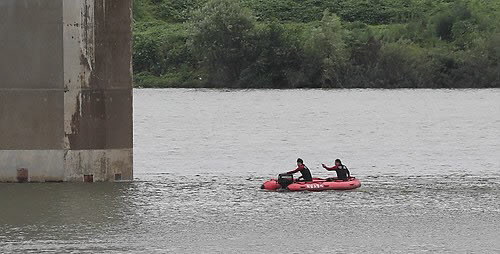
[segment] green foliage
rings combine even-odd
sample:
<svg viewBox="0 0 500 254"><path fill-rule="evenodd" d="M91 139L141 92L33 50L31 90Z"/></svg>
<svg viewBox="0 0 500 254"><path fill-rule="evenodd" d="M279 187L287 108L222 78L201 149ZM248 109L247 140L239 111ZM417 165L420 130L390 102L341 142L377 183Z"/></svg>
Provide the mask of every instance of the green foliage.
<svg viewBox="0 0 500 254"><path fill-rule="evenodd" d="M135 21L139 20L144 21L153 19L152 18L152 16L150 14L150 6L148 1L144 0L133 0L133 18Z"/></svg>
<svg viewBox="0 0 500 254"><path fill-rule="evenodd" d="M273 20L299 22L310 22L316 20L320 20L325 9L330 9L334 6L336 1L306 0L244 0L243 3L248 7L252 9L259 21L271 21Z"/></svg>
<svg viewBox="0 0 500 254"><path fill-rule="evenodd" d="M198 88L207 87L207 85L201 78L194 79L191 70L181 69L180 71L172 73L163 74L159 76L146 72L139 72L134 75L134 83L136 87L147 88L154 88L152 87L161 88L174 88L172 87L181 88Z"/></svg>
<svg viewBox="0 0 500 254"><path fill-rule="evenodd" d="M156 3L156 11L155 11L157 18L167 21L174 22L180 22L187 21L191 16L192 12L201 7L204 1L198 0L151 0Z"/></svg>
<svg viewBox="0 0 500 254"><path fill-rule="evenodd" d="M464 33L470 32L471 29L467 29L467 26L472 28L474 22L471 20L472 16L471 12L466 4L461 2L457 2L450 6L446 6L446 9L434 17L436 35L441 39L447 41L452 41L459 36Z"/></svg>
<svg viewBox="0 0 500 254"><path fill-rule="evenodd" d="M455 52L455 58L456 64L450 72L449 79L453 83L449 86L465 88L473 86L471 87L500 87L500 34L494 34L490 37L478 42L478 46L470 50Z"/></svg>
<svg viewBox="0 0 500 254"><path fill-rule="evenodd" d="M187 29L187 25L171 24L160 22L149 22L134 25L133 64L134 73L147 73L150 75L167 77L176 76L179 72L188 73L193 72L196 67L196 61L193 55L192 50L188 42L190 37ZM186 81L187 79L176 79L180 81ZM145 79L136 79L140 81ZM169 79L173 82L175 79Z"/></svg>
<svg viewBox="0 0 500 254"><path fill-rule="evenodd" d="M405 20L416 14L411 7L417 8L419 1L415 0L411 1L405 0L314 0L244 0L244 4L253 10L259 21L269 21L275 19L282 21L303 22L308 22L321 20L324 11L327 10L331 12L336 13L345 21L359 21L370 24L383 24Z"/></svg>
<svg viewBox="0 0 500 254"><path fill-rule="evenodd" d="M403 41L395 43L391 43L383 45L380 51L380 57L377 66L377 74L375 78L378 86L388 88L409 88L414 87L419 88L423 88L432 83L432 79L433 67L432 62L427 59L426 53L422 49L407 42Z"/></svg>
<svg viewBox="0 0 500 254"><path fill-rule="evenodd" d="M193 42L193 48L196 55L200 57L202 67L205 69L210 82L216 82L224 84L228 84L232 87L237 85L242 70L248 65L248 61L253 47L251 42L255 25L255 21L249 10L243 7L238 1L230 0L216 0L211 1L200 10L194 14L193 21L191 28L193 32L192 38Z"/></svg>
<svg viewBox="0 0 500 254"><path fill-rule="evenodd" d="M500 87L500 1L467 0L134 0L133 66L135 74L134 83L140 87L216 87L249 88L433 88Z"/></svg>
<svg viewBox="0 0 500 254"><path fill-rule="evenodd" d="M345 45L342 36L342 32L343 32L340 20L336 15L330 15L330 13L326 11L321 21L319 28L313 30L309 38L305 44L305 50L306 56L304 60L305 67L304 68L306 74L309 78L310 83L320 85L318 86L326 88L337 87L343 87L342 82L342 73L346 59L346 54Z"/></svg>
<svg viewBox="0 0 500 254"><path fill-rule="evenodd" d="M276 22L272 22L262 26L257 29L257 34L253 42L255 59L253 59L252 64L241 73L240 82L240 86L247 88L283 88L294 87L297 79L295 74L300 72L303 51L301 47L300 42L297 38L293 36L296 31L292 29L288 29Z"/></svg>
<svg viewBox="0 0 500 254"><path fill-rule="evenodd" d="M346 21L360 21L369 24L385 24L398 21L405 18L410 14L405 6L405 2L401 1L377 0L360 0L356 1L340 1L339 15Z"/></svg>
<svg viewBox="0 0 500 254"><path fill-rule="evenodd" d="M139 71L147 71L156 74L160 74L164 68L175 68L180 62L188 62L191 60L192 56L190 49L186 43L189 37L187 32L184 26L165 24L152 24L151 27L143 28L136 27L134 34L134 44L133 48L134 56L133 60L134 68Z"/></svg>

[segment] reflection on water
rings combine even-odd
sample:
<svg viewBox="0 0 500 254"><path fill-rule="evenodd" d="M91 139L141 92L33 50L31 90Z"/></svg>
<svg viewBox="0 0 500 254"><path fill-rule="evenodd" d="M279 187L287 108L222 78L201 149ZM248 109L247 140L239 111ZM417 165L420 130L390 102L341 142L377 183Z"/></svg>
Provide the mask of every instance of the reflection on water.
<svg viewBox="0 0 500 254"><path fill-rule="evenodd" d="M316 253L347 252L500 252L500 243L497 230L500 225L500 140L500 110L498 90L434 91L429 90L307 91L240 91L232 92L181 90L136 90L135 95L135 160L136 182L130 183L64 184L0 184L0 252L38 253L42 250L57 252L188 252L241 252L245 253L266 252ZM315 176L327 176L318 164L341 157L362 181L362 188L350 191L303 192L299 193L263 191L259 188L262 182L280 172L291 169L297 156L303 157Z"/></svg>

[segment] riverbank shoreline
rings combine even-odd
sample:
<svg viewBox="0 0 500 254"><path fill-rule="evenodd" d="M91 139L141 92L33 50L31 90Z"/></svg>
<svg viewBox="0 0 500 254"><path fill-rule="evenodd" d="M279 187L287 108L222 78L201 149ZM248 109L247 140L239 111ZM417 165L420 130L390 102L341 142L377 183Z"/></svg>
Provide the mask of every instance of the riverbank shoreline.
<svg viewBox="0 0 500 254"><path fill-rule="evenodd" d="M432 5L418 0L403 1L384 0L367 4L358 0L315 1L277 0L268 3L256 0L196 0L187 2L178 0L136 0L134 5L133 54L134 83L140 87L221 88L389 88L500 88L500 17L500 4L476 0L466 1L434 1ZM291 1L297 5L290 6Z"/></svg>

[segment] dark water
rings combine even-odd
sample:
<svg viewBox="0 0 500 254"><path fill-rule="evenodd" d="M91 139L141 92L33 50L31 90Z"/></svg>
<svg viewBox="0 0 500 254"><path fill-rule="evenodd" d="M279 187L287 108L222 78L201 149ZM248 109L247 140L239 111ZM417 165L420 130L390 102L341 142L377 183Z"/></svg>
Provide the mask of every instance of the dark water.
<svg viewBox="0 0 500 254"><path fill-rule="evenodd" d="M230 253L291 253L372 252L379 253L438 252L500 253L500 90L402 90L280 91L276 90L254 91L172 90L135 90L135 182L112 184L0 184L0 252L55 252ZM293 168L295 159L300 156L316 176L325 177L328 173L320 169L320 163L332 163L335 158L340 157L362 181L362 187L352 191L307 192L299 193L261 191L260 184L276 174Z"/></svg>

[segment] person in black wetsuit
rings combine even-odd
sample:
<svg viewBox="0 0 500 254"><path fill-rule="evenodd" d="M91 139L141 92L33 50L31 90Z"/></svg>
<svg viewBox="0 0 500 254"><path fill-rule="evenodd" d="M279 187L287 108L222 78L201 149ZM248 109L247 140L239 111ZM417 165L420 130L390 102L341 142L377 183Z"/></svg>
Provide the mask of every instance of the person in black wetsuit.
<svg viewBox="0 0 500 254"><path fill-rule="evenodd" d="M302 176L298 178L299 182L301 179L301 178L305 181L312 181L312 176L310 171L305 164L304 164L302 159L298 157L297 162L297 167L295 170L287 172L287 174L292 174L296 173L300 171L302 175Z"/></svg>
<svg viewBox="0 0 500 254"><path fill-rule="evenodd" d="M329 171L336 171L337 175L337 178L341 180L346 181L351 177L348 168L344 165L342 164L340 159L336 159L335 162L335 166L333 167L328 167L324 164L322 164L323 168L324 168Z"/></svg>

